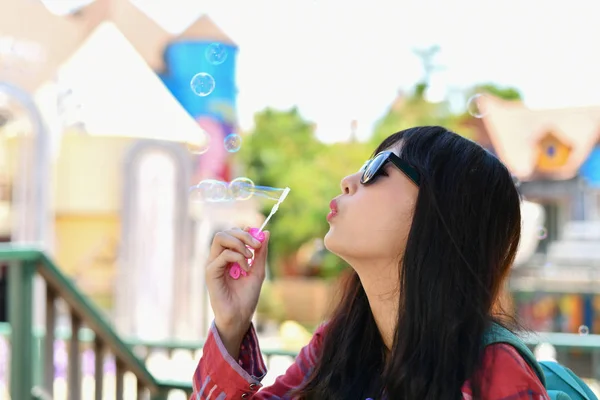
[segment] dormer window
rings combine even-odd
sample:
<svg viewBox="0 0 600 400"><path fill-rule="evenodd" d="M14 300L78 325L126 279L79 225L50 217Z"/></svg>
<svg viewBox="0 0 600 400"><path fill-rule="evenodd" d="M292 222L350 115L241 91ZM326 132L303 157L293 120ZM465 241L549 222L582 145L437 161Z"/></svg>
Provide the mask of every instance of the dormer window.
<svg viewBox="0 0 600 400"><path fill-rule="evenodd" d="M572 148L561 140L558 136L551 132L548 132L537 144L538 159L537 160L537 167L538 171L551 173L564 166L567 162L571 154Z"/></svg>

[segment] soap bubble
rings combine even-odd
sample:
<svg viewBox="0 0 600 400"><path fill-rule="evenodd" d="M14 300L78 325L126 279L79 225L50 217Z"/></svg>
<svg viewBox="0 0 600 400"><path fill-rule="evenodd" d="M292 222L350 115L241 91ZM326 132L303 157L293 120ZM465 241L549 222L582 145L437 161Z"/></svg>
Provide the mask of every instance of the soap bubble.
<svg viewBox="0 0 600 400"><path fill-rule="evenodd" d="M215 88L215 81L213 77L209 74L204 72L202 72L195 75L191 80L190 85L193 92L197 95L203 97L207 96L213 92Z"/></svg>
<svg viewBox="0 0 600 400"><path fill-rule="evenodd" d="M240 177L233 180L229 183L229 192L231 196L234 200L247 200L252 197L255 188L255 184L251 179L244 177Z"/></svg>
<svg viewBox="0 0 600 400"><path fill-rule="evenodd" d="M198 141L190 142L186 143L186 146L189 152L193 154L200 155L205 153L209 148L210 139L208 135L205 135L204 140L202 141Z"/></svg>
<svg viewBox="0 0 600 400"><path fill-rule="evenodd" d="M191 200L195 202L222 202L228 200L228 187L226 183L218 180L211 179L207 179L202 181L197 185L190 188Z"/></svg>
<svg viewBox="0 0 600 400"><path fill-rule="evenodd" d="M540 240L546 239L548 234L547 229L544 227L538 227L537 230L537 238Z"/></svg>
<svg viewBox="0 0 600 400"><path fill-rule="evenodd" d="M189 188L190 200L193 202L208 202L212 203L219 202L243 201L255 196L274 201L278 201L286 189L263 186L256 186L251 179L244 177L239 177L228 183L227 182L211 179L203 180L200 183Z"/></svg>
<svg viewBox="0 0 600 400"><path fill-rule="evenodd" d="M212 43L206 48L205 55L208 62L214 65L220 65L226 60L228 55L226 47L224 45L217 43Z"/></svg>
<svg viewBox="0 0 600 400"><path fill-rule="evenodd" d="M250 187L241 185L237 186L251 192L252 196L256 196L270 200L278 201L286 190L283 188L277 188L265 186L259 186L255 185Z"/></svg>
<svg viewBox="0 0 600 400"><path fill-rule="evenodd" d="M239 151L241 147L242 140L241 136L235 133L231 133L224 138L224 146L227 151L231 153Z"/></svg>
<svg viewBox="0 0 600 400"><path fill-rule="evenodd" d="M476 118L482 118L486 115L485 108L483 104L483 94L476 94L468 99L467 104L467 109L470 115Z"/></svg>
<svg viewBox="0 0 600 400"><path fill-rule="evenodd" d="M585 325L581 325L578 329L579 334L582 335L588 335L589 333L589 328Z"/></svg>

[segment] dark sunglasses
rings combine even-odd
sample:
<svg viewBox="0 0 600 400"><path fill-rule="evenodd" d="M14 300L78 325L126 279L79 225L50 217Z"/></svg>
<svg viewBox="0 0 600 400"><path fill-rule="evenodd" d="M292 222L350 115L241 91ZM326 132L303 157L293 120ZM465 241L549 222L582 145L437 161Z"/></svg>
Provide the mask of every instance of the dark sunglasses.
<svg viewBox="0 0 600 400"><path fill-rule="evenodd" d="M379 153L374 157L366 162L360 170L362 173L360 183L365 185L373 182L387 162L391 162L401 171L414 183L419 187L420 177L416 169L403 160L391 151L384 151Z"/></svg>

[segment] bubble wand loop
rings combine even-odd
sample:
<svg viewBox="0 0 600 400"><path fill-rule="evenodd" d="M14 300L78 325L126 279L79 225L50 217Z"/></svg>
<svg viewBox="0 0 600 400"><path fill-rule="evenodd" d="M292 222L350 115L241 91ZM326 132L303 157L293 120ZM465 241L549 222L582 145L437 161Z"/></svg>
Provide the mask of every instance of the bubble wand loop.
<svg viewBox="0 0 600 400"><path fill-rule="evenodd" d="M265 241L265 236L262 232L265 227L271 218L277 211L279 209L279 205L283 202L289 193L291 188L286 187L277 202L272 208L269 214L263 223L260 228L253 228L249 230L249 233L255 238L261 242ZM241 275L242 276L247 276L248 273L242 269L239 263L233 263L229 270L229 275L235 280L239 279ZM253 261L253 257L248 259L248 264L251 268ZM254 251L250 249L253 255Z"/></svg>

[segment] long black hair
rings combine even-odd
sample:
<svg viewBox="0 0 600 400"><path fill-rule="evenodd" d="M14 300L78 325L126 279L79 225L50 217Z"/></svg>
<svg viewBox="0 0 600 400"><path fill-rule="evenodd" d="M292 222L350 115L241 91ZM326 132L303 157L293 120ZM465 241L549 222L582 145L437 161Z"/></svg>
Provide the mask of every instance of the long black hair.
<svg viewBox="0 0 600 400"><path fill-rule="evenodd" d="M326 327L319 360L304 384L294 393L294 397L305 399L362 399L384 395L391 400L454 400L462 398L461 387L470 379L474 399L479 398L485 371L481 371L483 352L481 338L492 321L508 326L515 321L503 314L498 302L519 244L521 221L519 195L508 170L497 158L477 144L439 126L412 128L393 134L380 144L374 154L393 147L401 142L400 156L420 172L421 182L407 243L399 268L399 312L393 345L388 355L370 309L366 294L357 273L353 271L349 274L341 299Z"/></svg>

